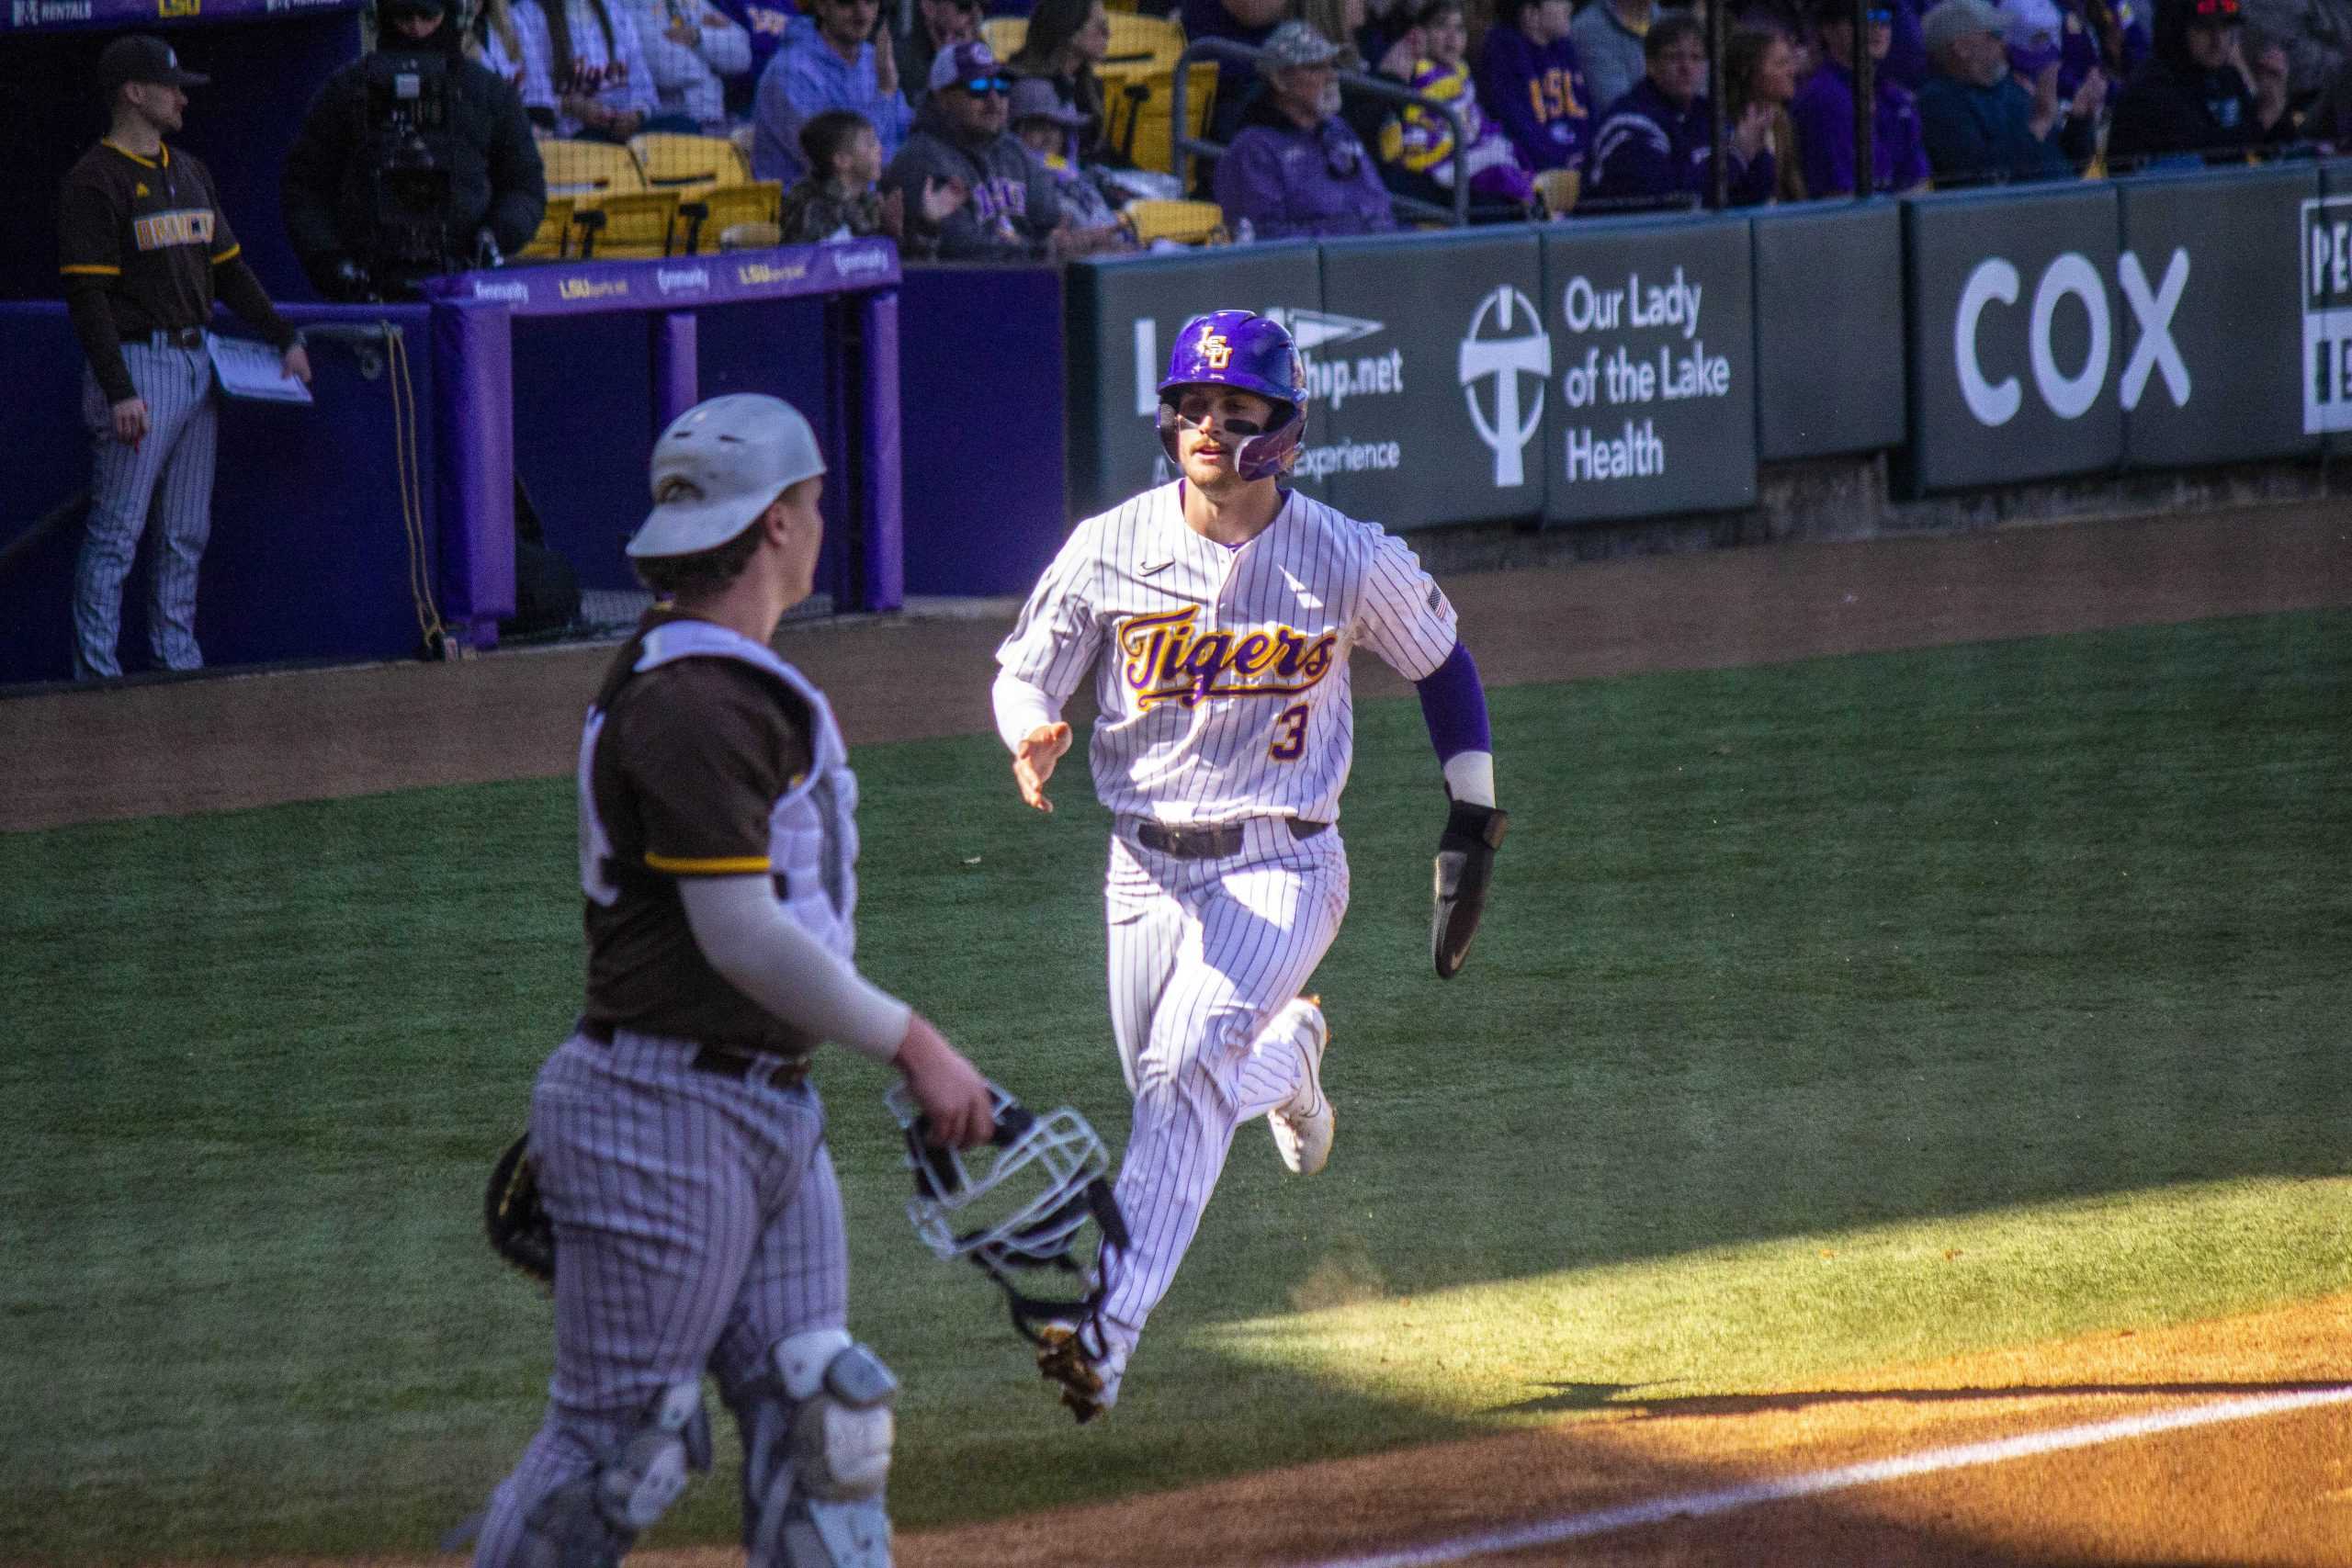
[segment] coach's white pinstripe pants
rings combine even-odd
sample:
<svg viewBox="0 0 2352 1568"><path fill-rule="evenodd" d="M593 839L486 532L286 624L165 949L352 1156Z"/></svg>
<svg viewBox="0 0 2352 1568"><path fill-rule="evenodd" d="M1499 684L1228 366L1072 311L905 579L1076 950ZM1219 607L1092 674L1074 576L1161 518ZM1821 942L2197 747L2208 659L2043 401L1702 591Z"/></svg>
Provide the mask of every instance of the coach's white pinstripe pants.
<svg viewBox="0 0 2352 1568"><path fill-rule="evenodd" d="M202 658L194 632L198 568L209 537L216 453L217 414L209 355L203 347L159 346L152 342L126 342L121 351L138 394L147 403L152 428L136 447L120 443L113 434L110 404L90 370L85 367L84 412L95 446L87 533L76 567L74 601L74 672L82 680L120 675L117 651L123 585L151 514L159 524L150 606L150 643L157 666L174 670L201 669Z"/></svg>

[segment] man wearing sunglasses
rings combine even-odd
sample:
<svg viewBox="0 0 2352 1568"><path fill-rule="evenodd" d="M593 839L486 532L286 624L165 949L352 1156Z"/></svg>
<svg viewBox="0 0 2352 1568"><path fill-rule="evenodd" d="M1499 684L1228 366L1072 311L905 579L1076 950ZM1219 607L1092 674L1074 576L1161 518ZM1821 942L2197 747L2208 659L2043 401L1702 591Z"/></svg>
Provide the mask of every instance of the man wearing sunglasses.
<svg viewBox="0 0 2352 1568"><path fill-rule="evenodd" d="M755 100L752 166L757 178L780 180L788 188L807 173L799 141L801 129L817 115L831 109L853 109L873 124L886 158L897 151L908 134L914 116L901 92L889 35L880 25L880 0L809 0L813 24L794 26L762 76Z"/></svg>
<svg viewBox="0 0 2352 1568"><path fill-rule="evenodd" d="M2164 163L2237 163L2261 148L2294 141L2297 128L2287 111L2284 71L2250 72L2243 41L2245 17L2240 0L2164 0L2157 12L2154 51L2128 82L2116 105L2108 150L2109 167L2120 174Z"/></svg>
<svg viewBox="0 0 2352 1568"><path fill-rule="evenodd" d="M1854 70L1856 44L1852 0L1815 0L1813 11L1825 58L1799 92L1789 111L1797 131L1807 193L1815 198L1851 194L1856 189ZM1912 93L1876 69L1887 60L1894 39L1894 0L1875 0L1867 18L1870 54L1874 63L1872 120L1872 191L1903 193L1926 188L1930 171Z"/></svg>
<svg viewBox="0 0 2352 1568"><path fill-rule="evenodd" d="M1084 230L1067 222L1053 177L1008 129L1011 81L984 39L956 42L933 59L928 94L913 131L884 174L882 189L901 192L907 217L903 247L910 254L949 260L1013 262L1057 260L1115 246L1117 231ZM970 193L963 204L935 226L923 213L923 191L952 181Z"/></svg>

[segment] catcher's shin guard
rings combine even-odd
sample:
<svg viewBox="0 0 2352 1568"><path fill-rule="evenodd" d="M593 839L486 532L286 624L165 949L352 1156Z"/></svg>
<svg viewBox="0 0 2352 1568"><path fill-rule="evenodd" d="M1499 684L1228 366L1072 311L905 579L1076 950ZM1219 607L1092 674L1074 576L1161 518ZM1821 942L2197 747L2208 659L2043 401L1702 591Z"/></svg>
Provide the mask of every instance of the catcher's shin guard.
<svg viewBox="0 0 2352 1568"><path fill-rule="evenodd" d="M891 1543L885 1494L895 1431L892 1411L899 1382L877 1356L838 1328L797 1334L778 1343L772 1353L772 1370L751 1414L752 1438L744 1472L746 1545L750 1568L891 1568Z"/></svg>
<svg viewBox="0 0 2352 1568"><path fill-rule="evenodd" d="M540 1501L525 1523L523 1540L515 1559L517 1568L616 1568L640 1533L663 1515L684 1490L689 1470L708 1472L713 1461L708 1420L701 1404L699 1382L685 1382L671 1386L651 1404L640 1427L605 1454L590 1473L555 1490Z"/></svg>

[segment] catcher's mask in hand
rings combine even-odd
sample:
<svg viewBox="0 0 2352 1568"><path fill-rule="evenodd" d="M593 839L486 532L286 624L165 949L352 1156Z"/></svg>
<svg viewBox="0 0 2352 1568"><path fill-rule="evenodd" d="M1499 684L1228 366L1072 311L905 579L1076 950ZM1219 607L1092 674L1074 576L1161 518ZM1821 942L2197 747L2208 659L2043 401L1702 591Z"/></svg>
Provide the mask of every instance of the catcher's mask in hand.
<svg viewBox="0 0 2352 1568"><path fill-rule="evenodd" d="M903 1132L916 1191L906 1209L917 1235L944 1261L967 1257L1006 1291L1015 1330L1035 1342L1040 1321L1083 1321L1091 1315L1109 1289L1114 1252L1127 1246L1127 1231L1111 1190L1109 1155L1100 1137L1079 1112L1067 1107L1041 1115L1032 1113L1001 1088L990 1085L997 1129L989 1145L966 1153L927 1143L928 1122L902 1084L884 1097ZM1077 1301L1035 1297L1015 1287L1010 1269L1058 1269L1090 1282L1091 1288ZM1099 1228L1100 1241L1091 1269L1077 1255L1090 1220Z"/></svg>

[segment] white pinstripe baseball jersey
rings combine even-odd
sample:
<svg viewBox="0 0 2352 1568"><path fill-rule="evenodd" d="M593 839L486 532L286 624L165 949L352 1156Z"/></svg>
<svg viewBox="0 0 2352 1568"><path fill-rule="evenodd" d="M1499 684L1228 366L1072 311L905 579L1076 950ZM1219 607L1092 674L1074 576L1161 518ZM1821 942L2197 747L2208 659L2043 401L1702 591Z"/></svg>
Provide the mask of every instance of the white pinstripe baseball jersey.
<svg viewBox="0 0 2352 1568"><path fill-rule="evenodd" d="M1186 825L1266 815L1335 821L1353 754L1349 654L1361 643L1411 681L1428 676L1452 653L1457 640L1455 609L1402 541L1294 491L1271 525L1238 549L1214 542L1186 525L1177 480L1079 525L1036 587L998 657L1006 672L1045 691L1059 708L1097 658L1098 719L1090 753L1098 795L1113 812Z"/></svg>

